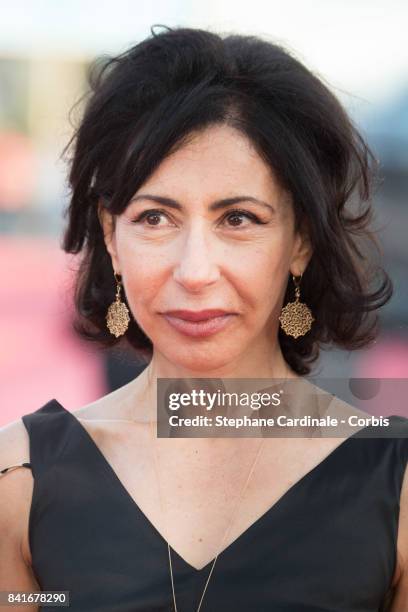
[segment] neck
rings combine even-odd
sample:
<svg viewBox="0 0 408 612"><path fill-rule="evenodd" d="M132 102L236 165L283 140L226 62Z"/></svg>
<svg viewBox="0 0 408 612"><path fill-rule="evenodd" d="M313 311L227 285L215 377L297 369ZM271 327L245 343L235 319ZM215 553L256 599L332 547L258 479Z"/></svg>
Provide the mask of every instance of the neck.
<svg viewBox="0 0 408 612"><path fill-rule="evenodd" d="M220 364L213 368L198 369L171 361L161 352L155 350L149 364L141 374L129 384L127 391L130 391L129 397L133 412L135 405L138 406L137 412L140 418L147 419L147 414L154 415L156 411L151 407L156 406L156 383L158 378L195 378L223 378L225 387L228 391L227 378L244 379L248 378L261 379L291 379L298 378L297 374L289 367L282 354L279 344L268 344L264 342L262 347L259 342L256 347L248 346L243 355L238 358L230 359L226 364Z"/></svg>
<svg viewBox="0 0 408 612"><path fill-rule="evenodd" d="M283 357L279 344L248 347L244 355L229 360L225 363L220 364L215 367L197 368L187 366L170 361L164 354L154 350L152 358L147 369L152 380L159 378L296 378L297 374L292 370Z"/></svg>

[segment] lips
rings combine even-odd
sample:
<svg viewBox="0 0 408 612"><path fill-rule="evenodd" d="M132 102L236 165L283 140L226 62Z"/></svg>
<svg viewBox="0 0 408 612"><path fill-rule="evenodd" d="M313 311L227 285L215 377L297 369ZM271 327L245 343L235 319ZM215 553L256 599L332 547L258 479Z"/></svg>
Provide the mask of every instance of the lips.
<svg viewBox="0 0 408 612"><path fill-rule="evenodd" d="M204 338L217 333L226 328L233 321L237 314L218 309L207 309L200 311L190 311L182 310L168 311L162 314L170 326L175 329L180 333L184 335L196 338Z"/></svg>
<svg viewBox="0 0 408 612"><path fill-rule="evenodd" d="M163 314L166 315L187 321L197 322L202 321L229 314L235 314L221 309L207 309L199 311L193 311L178 309L164 312Z"/></svg>

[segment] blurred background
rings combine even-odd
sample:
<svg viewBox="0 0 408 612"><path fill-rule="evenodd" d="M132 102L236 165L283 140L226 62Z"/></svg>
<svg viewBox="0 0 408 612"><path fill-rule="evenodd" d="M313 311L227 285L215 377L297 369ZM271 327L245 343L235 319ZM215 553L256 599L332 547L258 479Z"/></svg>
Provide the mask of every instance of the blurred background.
<svg viewBox="0 0 408 612"><path fill-rule="evenodd" d="M72 281L76 260L62 252L60 244L64 223L62 211L67 202L66 167L60 156L73 131L68 112L86 89L86 70L92 61L102 55L120 53L149 35L152 24L209 28L217 32L255 33L284 45L324 80L346 107L380 160L383 182L375 197L376 225L383 248L385 266L394 281L395 295L382 312L380 337L372 349L353 352L331 350L323 352L313 371L318 377L408 378L408 237L408 46L406 42L408 3L404 0L361 0L259 1L239 3L234 0L149 0L129 1L73 0L69 2L0 0L0 339L0 425L36 409L54 397L69 409L77 408L126 383L143 368L132 355L116 351L106 354L79 340L72 330Z"/></svg>

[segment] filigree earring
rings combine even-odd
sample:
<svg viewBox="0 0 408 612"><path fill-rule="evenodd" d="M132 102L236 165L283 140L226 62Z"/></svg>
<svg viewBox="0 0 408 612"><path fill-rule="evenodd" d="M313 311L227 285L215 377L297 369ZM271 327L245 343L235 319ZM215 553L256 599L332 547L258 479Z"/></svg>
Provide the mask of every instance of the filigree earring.
<svg viewBox="0 0 408 612"><path fill-rule="evenodd" d="M129 311L125 303L121 301L120 297L121 281L117 279L118 274L114 274L117 285L116 288L116 297L114 302L110 305L106 316L107 326L111 334L115 335L116 338L122 335L126 332L130 320Z"/></svg>
<svg viewBox="0 0 408 612"><path fill-rule="evenodd" d="M287 303L282 309L279 319L281 327L286 334L297 338L306 334L311 328L312 322L315 320L308 306L304 303L300 301L300 285L302 274L297 278L292 274L292 278L295 285L295 301Z"/></svg>

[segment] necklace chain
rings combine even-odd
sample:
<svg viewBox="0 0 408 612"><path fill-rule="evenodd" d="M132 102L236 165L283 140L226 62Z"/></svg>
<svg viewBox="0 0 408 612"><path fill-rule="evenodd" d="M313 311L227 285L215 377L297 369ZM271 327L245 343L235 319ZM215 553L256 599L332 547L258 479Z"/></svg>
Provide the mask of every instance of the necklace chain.
<svg viewBox="0 0 408 612"><path fill-rule="evenodd" d="M257 454L253 462L245 483L242 489L227 529L224 536L218 552L212 563L212 565L199 603L196 612L199 612L217 559L223 550L223 546L232 524L235 516L258 460L265 441L265 439L263 439L258 448ZM156 475L161 511L165 524L165 529L168 552L170 572L174 608L174 612L178 612L175 593L174 581L170 545L168 539L167 518L164 509L159 476L158 461L157 453L153 450L154 458L154 464ZM153 425L152 418L150 415L149 419L152 441L152 448L155 448L154 438L157 437L157 430L155 437L153 431ZM148 367L147 376L148 385L152 383L150 367Z"/></svg>
<svg viewBox="0 0 408 612"><path fill-rule="evenodd" d="M199 612L216 562L219 555L222 551L223 544L230 529L241 501L261 452L265 439L263 439L259 446L255 459L252 464L251 468L236 505L227 529L224 535L219 551L214 559L198 606L196 612ZM170 545L168 541L167 521L165 516L159 476L157 452L154 452L155 468L162 516L166 524L166 537L168 552L172 589L174 612L178 612L176 601L171 554ZM153 426L151 418L150 420L150 424L152 436L152 447L154 444Z"/></svg>

